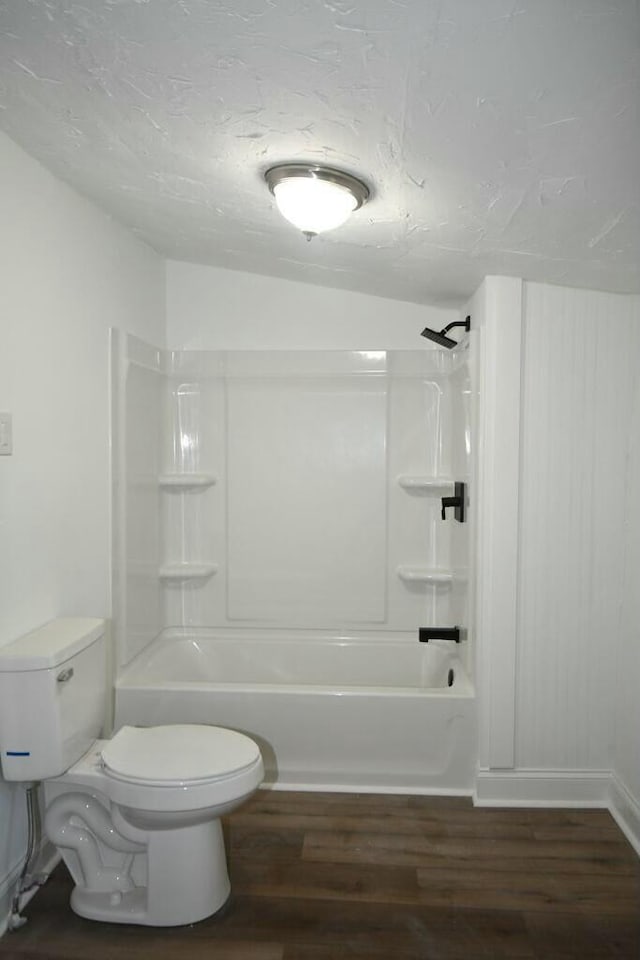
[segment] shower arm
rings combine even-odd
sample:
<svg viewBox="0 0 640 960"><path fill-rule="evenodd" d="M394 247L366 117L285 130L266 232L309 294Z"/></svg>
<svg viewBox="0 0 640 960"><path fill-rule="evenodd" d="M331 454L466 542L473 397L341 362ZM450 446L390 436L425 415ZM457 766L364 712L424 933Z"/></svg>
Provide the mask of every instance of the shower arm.
<svg viewBox="0 0 640 960"><path fill-rule="evenodd" d="M441 335L445 335L454 328L459 327L464 327L465 331L468 332L470 331L470 315L463 320L454 321L445 326L440 332Z"/></svg>

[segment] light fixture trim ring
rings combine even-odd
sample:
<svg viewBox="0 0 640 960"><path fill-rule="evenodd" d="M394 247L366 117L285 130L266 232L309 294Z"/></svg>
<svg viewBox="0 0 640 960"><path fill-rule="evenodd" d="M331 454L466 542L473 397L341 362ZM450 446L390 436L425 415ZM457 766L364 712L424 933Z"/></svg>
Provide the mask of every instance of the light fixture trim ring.
<svg viewBox="0 0 640 960"><path fill-rule="evenodd" d="M280 183L289 179L316 179L321 181L333 183L351 193L355 200L356 204L354 211L363 206L371 196L371 191L365 182L354 176L338 169L317 164L297 163L285 163L273 166L265 171L264 178L271 192L275 197L275 187Z"/></svg>

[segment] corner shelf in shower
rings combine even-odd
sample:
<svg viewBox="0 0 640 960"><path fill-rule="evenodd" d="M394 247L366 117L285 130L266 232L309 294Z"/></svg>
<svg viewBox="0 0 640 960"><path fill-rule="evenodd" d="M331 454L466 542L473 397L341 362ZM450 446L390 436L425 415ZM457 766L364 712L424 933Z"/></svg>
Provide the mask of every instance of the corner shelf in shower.
<svg viewBox="0 0 640 960"><path fill-rule="evenodd" d="M398 484L405 490L410 493L412 492L421 493L435 492L443 490L448 490L453 486L454 482L453 478L445 477L435 477L420 475L400 475L397 479Z"/></svg>
<svg viewBox="0 0 640 960"><path fill-rule="evenodd" d="M159 477L158 482L161 489L171 491L180 492L201 490L216 485L217 479L214 475L203 473L177 473L175 474L164 474Z"/></svg>
<svg viewBox="0 0 640 960"><path fill-rule="evenodd" d="M452 571L440 570L419 566L399 566L396 571L399 578L407 583L420 583L433 586L451 586L454 578Z"/></svg>
<svg viewBox="0 0 640 960"><path fill-rule="evenodd" d="M165 564L159 570L158 575L160 580L169 583L177 583L193 581L204 581L215 575L218 571L218 564L209 564L189 563L185 562L181 563Z"/></svg>

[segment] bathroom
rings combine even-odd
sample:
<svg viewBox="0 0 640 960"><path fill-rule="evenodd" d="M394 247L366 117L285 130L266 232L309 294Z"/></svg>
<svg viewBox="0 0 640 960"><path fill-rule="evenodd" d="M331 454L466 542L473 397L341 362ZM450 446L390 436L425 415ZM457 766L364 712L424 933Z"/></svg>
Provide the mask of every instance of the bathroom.
<svg viewBox="0 0 640 960"><path fill-rule="evenodd" d="M419 331L471 315L478 390L471 449L478 454L466 530L474 539L468 600L474 616L464 660L474 683L473 778L462 787L481 805L591 805L609 808L637 851L640 847L640 762L637 746L640 713L636 693L640 664L640 613L635 586L639 568L640 515L638 507L640 412L640 297L632 283L615 285L593 268L597 280L564 281L561 271L535 276L528 270L487 269L467 283L467 295L451 306L362 292L281 276L264 276L247 268L186 263L189 257L160 255L93 203L49 172L8 136L1 134L3 284L0 410L12 413L13 454L0 458L0 641L3 645L56 616L86 616L118 621L118 492L111 488L117 473L117 410L113 410L112 330L170 352L425 353L432 350ZM0 898L5 919L25 847L24 791L1 783ZM449 587L411 588L400 584L411 602L433 596L444 605L452 599ZM167 585L157 597L157 633L165 626L163 603L176 601L180 592ZM186 494L162 493L162 509L178 509ZM196 511L220 490L197 493ZM410 556L394 564L430 564L432 559ZM406 505L425 506L423 499L404 493ZM418 464L397 469L392 477L427 467ZM441 529L450 537L456 521L449 518ZM196 560L220 564L220 557L202 555Z"/></svg>

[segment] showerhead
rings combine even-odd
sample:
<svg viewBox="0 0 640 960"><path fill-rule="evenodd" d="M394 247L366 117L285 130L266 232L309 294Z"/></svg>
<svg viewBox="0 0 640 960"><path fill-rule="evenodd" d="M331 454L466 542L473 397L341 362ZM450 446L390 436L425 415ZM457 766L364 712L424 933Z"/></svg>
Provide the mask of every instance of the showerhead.
<svg viewBox="0 0 640 960"><path fill-rule="evenodd" d="M425 328L420 335L432 341L441 346L451 349L457 345L457 342L451 338L447 337L444 333L435 331L429 328Z"/></svg>
<svg viewBox="0 0 640 960"><path fill-rule="evenodd" d="M470 316L467 316L464 321L455 321L449 324L439 332L431 329L427 327L421 332L421 336L431 340L440 346L450 349L458 346L458 342L446 335L453 327L464 327L465 332L470 331Z"/></svg>

